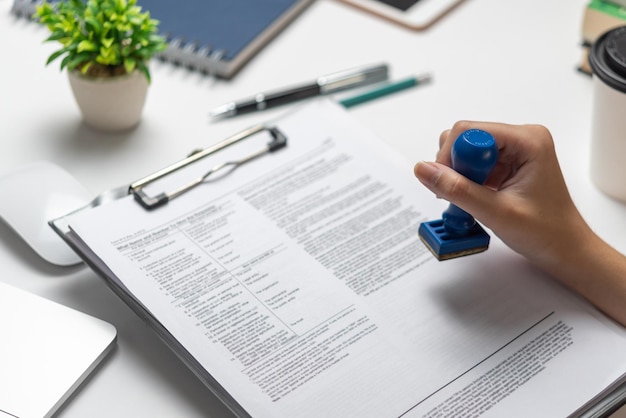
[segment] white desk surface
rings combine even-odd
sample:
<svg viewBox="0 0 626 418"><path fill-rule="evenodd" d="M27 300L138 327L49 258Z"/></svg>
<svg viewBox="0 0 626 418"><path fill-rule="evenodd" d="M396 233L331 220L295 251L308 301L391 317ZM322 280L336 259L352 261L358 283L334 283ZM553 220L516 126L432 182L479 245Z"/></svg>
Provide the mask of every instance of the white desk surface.
<svg viewBox="0 0 626 418"><path fill-rule="evenodd" d="M319 0L229 81L216 81L164 63L154 63L152 84L141 125L134 131L118 135L103 135L83 126L65 75L59 72L57 63L45 68L46 57L57 46L40 42L47 36L44 28L9 15L12 0L0 0L0 127L0 172L33 160L49 160L65 168L95 194L139 178L185 156L190 150L208 145L259 121L278 116L287 109L277 109L209 124L207 110L225 102L250 96L254 93L313 79L319 75L369 63L388 61L393 79L432 70L434 83L350 109L352 115L407 157L407 176L411 176L413 162L434 159L440 132L461 118L521 123L541 123L552 129L562 166L573 196L583 214L600 235L626 253L626 205L605 197L591 184L588 173L592 90L590 78L577 72L582 14L586 0L527 0L523 1L469 0L426 32L411 32L332 0ZM63 417L135 416L222 417L229 413L154 335L105 285L102 280L85 267L63 268L52 266L39 259L6 225L0 224L0 279L115 324L119 333L118 348L59 414Z"/></svg>

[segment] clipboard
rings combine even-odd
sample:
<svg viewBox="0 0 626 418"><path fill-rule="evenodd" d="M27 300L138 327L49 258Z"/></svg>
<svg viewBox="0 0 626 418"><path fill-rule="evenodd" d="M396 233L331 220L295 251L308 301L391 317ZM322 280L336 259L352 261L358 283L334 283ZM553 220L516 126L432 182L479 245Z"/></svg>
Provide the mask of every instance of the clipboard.
<svg viewBox="0 0 626 418"><path fill-rule="evenodd" d="M229 172L241 165L249 162L266 154L277 151L287 146L287 137L275 126L269 126L265 124L258 124L243 130L207 148L193 151L187 157L129 184L106 191L97 196L89 203L58 218L49 221L49 224L57 234L64 238L69 231L67 219L76 213L96 207L111 201L119 199L132 194L137 202L147 210L153 210L163 205L193 188L201 184L209 178L220 172ZM146 187L160 179L185 168L207 157L261 133L265 131L271 136L266 145L253 152L234 160L225 161L212 167L202 175L182 185L171 191L165 191L152 196L145 191Z"/></svg>

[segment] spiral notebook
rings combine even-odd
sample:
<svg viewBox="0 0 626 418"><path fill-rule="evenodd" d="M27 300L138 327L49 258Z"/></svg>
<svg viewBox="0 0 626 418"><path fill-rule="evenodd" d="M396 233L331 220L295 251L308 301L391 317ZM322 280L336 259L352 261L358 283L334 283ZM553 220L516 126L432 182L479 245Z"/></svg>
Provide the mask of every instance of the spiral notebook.
<svg viewBox="0 0 626 418"><path fill-rule="evenodd" d="M168 41L168 47L158 58L192 69L224 78L231 78L257 53L303 11L314 0L186 0L182 1L164 0L138 0L138 4L154 18L160 21L159 31ZM30 18L34 12L39 0L14 0L12 10L14 14Z"/></svg>

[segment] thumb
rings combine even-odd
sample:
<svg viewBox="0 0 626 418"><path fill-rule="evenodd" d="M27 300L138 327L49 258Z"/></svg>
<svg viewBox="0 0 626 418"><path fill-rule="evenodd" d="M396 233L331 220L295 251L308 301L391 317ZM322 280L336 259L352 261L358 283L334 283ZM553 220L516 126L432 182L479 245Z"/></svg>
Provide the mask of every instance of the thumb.
<svg viewBox="0 0 626 418"><path fill-rule="evenodd" d="M420 162L415 165L414 172L416 177L430 190L438 197L453 203L479 220L492 218L497 210L493 203L495 200L494 191L476 183L465 177L446 165L430 162Z"/></svg>

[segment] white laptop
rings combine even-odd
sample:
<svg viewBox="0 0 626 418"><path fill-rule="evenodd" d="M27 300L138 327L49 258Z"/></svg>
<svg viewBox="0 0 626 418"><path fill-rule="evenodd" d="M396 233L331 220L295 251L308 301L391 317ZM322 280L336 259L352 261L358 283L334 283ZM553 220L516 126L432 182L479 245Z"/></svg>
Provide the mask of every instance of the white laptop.
<svg viewBox="0 0 626 418"><path fill-rule="evenodd" d="M30 293L0 282L0 418L15 417L23 418L48 417L54 414L94 369L113 347L116 340L116 330L111 324Z"/></svg>

